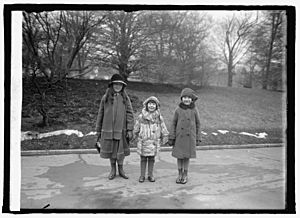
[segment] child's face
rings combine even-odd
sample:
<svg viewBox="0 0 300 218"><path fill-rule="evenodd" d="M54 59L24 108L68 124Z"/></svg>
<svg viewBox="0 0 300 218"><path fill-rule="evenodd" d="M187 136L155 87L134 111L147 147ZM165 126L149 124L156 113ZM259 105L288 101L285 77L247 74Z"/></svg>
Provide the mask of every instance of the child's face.
<svg viewBox="0 0 300 218"><path fill-rule="evenodd" d="M115 92L120 92L122 90L123 86L121 83L113 83L113 88Z"/></svg>
<svg viewBox="0 0 300 218"><path fill-rule="evenodd" d="M156 103L152 102L148 102L147 105L149 111L152 112L156 110Z"/></svg>
<svg viewBox="0 0 300 218"><path fill-rule="evenodd" d="M182 102L186 105L190 105L192 102L192 98L191 98L187 96L183 96L182 98Z"/></svg>

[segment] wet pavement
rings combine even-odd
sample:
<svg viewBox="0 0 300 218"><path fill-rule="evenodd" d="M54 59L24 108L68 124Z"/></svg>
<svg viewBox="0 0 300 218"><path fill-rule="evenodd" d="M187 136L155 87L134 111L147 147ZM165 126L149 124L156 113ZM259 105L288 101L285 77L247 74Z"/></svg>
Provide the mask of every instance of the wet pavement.
<svg viewBox="0 0 300 218"><path fill-rule="evenodd" d="M156 159L154 170L156 182L152 183L146 180L143 184L138 182L140 171L140 157L133 151L130 156L125 158L124 169L130 179L126 180L118 176L113 180L108 180L107 177L110 170L109 160L100 158L98 154L75 154L32 156L22 156L21 171L21 209L40 209L44 207L51 209L248 209L285 209L285 186L286 180L285 147L270 147L266 148L209 150L197 150L197 159L190 159L189 179L187 184L176 184L177 170L176 159L172 157L170 151L160 152L160 158Z"/></svg>

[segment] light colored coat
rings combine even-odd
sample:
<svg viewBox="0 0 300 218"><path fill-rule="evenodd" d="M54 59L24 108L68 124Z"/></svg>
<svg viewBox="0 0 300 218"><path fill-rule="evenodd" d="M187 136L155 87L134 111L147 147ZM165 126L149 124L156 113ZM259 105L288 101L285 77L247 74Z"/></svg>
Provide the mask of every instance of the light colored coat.
<svg viewBox="0 0 300 218"><path fill-rule="evenodd" d="M137 153L142 156L156 156L158 153L162 144L165 144L168 140L168 134L169 134L162 116L161 115L159 109L159 103L157 99L157 107L158 107L156 111L151 113L146 110L145 106L149 100L153 100L153 97L149 97L144 103L144 107L141 114L138 117L135 123L133 132L135 141L137 139Z"/></svg>

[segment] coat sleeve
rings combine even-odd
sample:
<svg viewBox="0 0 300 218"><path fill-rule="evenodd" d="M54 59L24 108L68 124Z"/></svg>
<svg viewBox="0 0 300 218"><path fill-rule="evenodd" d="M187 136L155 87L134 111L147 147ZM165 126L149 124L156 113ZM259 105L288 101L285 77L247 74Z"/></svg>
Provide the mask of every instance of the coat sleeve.
<svg viewBox="0 0 300 218"><path fill-rule="evenodd" d="M170 139L176 139L176 129L178 118L178 112L176 109L175 111L172 122L170 128L169 140Z"/></svg>
<svg viewBox="0 0 300 218"><path fill-rule="evenodd" d="M161 123L161 136L162 140L161 138L162 144L163 144L167 143L169 134L169 130L168 132L166 125L162 116L160 117Z"/></svg>
<svg viewBox="0 0 300 218"><path fill-rule="evenodd" d="M102 128L103 119L104 113L104 102L105 96L103 96L101 100L98 113L96 123L96 132L101 132Z"/></svg>
<svg viewBox="0 0 300 218"><path fill-rule="evenodd" d="M127 131L130 130L132 131L134 127L134 117L133 110L130 98L127 95L127 99L126 103L127 101L126 114L126 129Z"/></svg>
<svg viewBox="0 0 300 218"><path fill-rule="evenodd" d="M200 121L200 117L197 107L195 110L195 114L196 130L196 138L197 142L199 140L201 140L201 128Z"/></svg>

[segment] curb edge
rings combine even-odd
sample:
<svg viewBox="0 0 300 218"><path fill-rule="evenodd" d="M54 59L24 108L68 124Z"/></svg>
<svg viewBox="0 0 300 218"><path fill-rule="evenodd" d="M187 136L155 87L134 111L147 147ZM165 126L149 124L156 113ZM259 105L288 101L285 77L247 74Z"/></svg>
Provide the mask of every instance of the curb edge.
<svg viewBox="0 0 300 218"><path fill-rule="evenodd" d="M98 154L97 150L95 149L59 149L57 150L37 150L21 151L21 156L32 156L49 155L53 155L74 154ZM259 148L278 147L282 147L286 146L285 143L274 143L272 144L253 144L233 145L210 145L200 146L196 147L196 150L212 150L231 149L248 149ZM172 147L161 147L160 151L172 151ZM130 148L131 153L132 152L136 152L136 148Z"/></svg>

